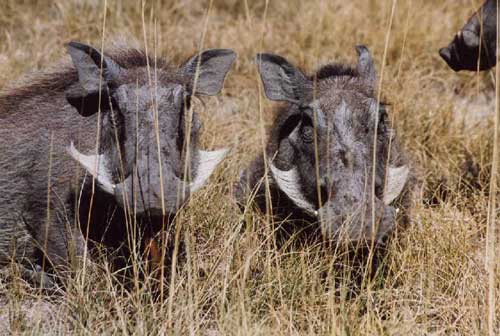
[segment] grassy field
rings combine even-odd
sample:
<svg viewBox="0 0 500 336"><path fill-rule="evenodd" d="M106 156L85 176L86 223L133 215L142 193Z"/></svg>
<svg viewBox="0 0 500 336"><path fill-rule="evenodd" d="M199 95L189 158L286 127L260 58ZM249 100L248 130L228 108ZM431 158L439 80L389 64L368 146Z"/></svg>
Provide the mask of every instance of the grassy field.
<svg viewBox="0 0 500 336"><path fill-rule="evenodd" d="M178 63L201 48L233 48L239 55L220 96L204 98L199 108L203 122L202 146L209 149L229 146L233 150L204 189L194 196L175 221L187 254L161 300L152 296L149 278L127 291L118 284L104 261L97 270L81 273L69 282L66 293L48 296L15 277L0 277L0 334L133 334L268 335L272 334L405 335L441 334L478 335L500 333L499 245L495 238L499 208L489 211L490 196L497 196L497 185L490 186L493 159L495 123L495 73L453 73L439 57L437 50L448 43L480 0L364 0L340 1L261 0L167 1L69 0L65 1L2 0L0 4L0 89L27 72L45 68L65 55L64 43L74 39L99 46L118 40L130 42ZM248 210L244 215L233 202L231 185L238 179L239 173L261 149L276 106L263 98L253 58L256 53L264 51L280 54L309 71L331 61L355 63L355 44L366 44L372 51L382 83L382 95L390 104L390 114L402 145L409 154L420 181L412 206L410 227L398 232L387 248L386 272L363 284L357 295L349 295L352 284L349 264L340 269L333 266L344 261L344 256L317 246L305 246L282 250L274 248L273 225L263 215Z"/></svg>

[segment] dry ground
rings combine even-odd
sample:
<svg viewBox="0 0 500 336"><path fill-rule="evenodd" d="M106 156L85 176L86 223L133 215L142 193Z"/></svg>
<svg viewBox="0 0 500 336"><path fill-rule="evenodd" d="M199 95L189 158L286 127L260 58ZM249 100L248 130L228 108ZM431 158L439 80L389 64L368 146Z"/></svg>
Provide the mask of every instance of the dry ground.
<svg viewBox="0 0 500 336"><path fill-rule="evenodd" d="M148 284L126 291L111 281L112 275L105 268L71 281L65 294L48 297L17 279L0 278L0 333L53 334L154 334L158 333L264 335L274 334L405 335L436 334L479 335L488 333L488 323L499 333L500 273L498 247L486 249L489 180L491 175L495 110L494 73L453 73L439 57L436 50L448 42L480 0L375 0L329 1L270 0L268 6L264 0L216 0L208 13L209 1L181 0L147 1L144 7L137 1L108 0L106 12L102 0L1 0L0 5L0 89L26 72L46 67L64 55L63 44L74 39L100 46L102 35L107 42L115 39L134 40L177 62L203 47L233 48L239 56L220 96L204 99L206 105L201 111L204 126L202 140L204 148L232 147L233 151L206 188L195 196L177 220L187 255L162 302L153 301ZM261 150L266 128L273 117L273 105L261 97L253 57L259 50L277 53L308 70L330 61L355 62L354 44L367 44L375 56L379 74L383 68L382 96L391 104L391 115L402 143L411 156L424 185L413 203L411 227L399 233L388 247L386 273L365 284L356 297L347 295L351 285L348 265L340 274L334 266L343 257L310 245L280 252L274 248L271 223L257 213L242 214L232 201L230 185L237 180L239 171ZM464 170L464 163L468 157L476 163L476 169ZM493 301L497 301L496 312L490 309ZM486 256L489 252L491 262L489 269ZM103 13L107 14L103 33Z"/></svg>

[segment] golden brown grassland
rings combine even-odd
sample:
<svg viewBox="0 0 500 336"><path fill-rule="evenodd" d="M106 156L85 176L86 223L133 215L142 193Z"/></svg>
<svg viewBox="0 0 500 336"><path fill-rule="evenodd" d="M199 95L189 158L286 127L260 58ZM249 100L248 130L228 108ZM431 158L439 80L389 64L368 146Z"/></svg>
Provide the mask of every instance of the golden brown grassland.
<svg viewBox="0 0 500 336"><path fill-rule="evenodd" d="M118 37L149 45L149 50L178 63L201 48L233 48L239 56L219 97L204 98L202 146L208 148L230 146L233 150L206 187L192 198L177 220L186 249L186 261L179 264L176 276L162 303L150 296L151 282L128 291L118 286L106 267L70 281L66 294L48 297L19 279L0 279L0 332L19 334L158 334L228 334L243 335L296 334L381 335L434 334L480 335L499 331L499 244L486 246L487 234L492 237L493 220L488 221L489 184L491 175L495 112L494 73L453 73L438 56L437 49L446 45L480 0L402 0L304 1L196 0L138 1L58 0L54 1L2 0L0 4L0 89L30 70L42 69L66 54L62 44L74 39L100 46L103 35L107 43ZM313 245L285 251L274 249L272 227L266 217L250 211L243 215L231 199L231 185L238 179L239 171L261 150L265 132L273 118L273 104L263 99L253 58L257 52L265 51L280 54L309 71L329 61L355 63L355 44L366 44L374 54L379 74L385 61L381 93L391 105L390 112L398 135L424 183L413 204L411 225L388 245L387 272L364 285L358 295L348 298L349 267L339 274L331 266L343 258ZM464 178L463 164L469 155L478 165L478 176ZM473 180L477 188L466 186Z"/></svg>

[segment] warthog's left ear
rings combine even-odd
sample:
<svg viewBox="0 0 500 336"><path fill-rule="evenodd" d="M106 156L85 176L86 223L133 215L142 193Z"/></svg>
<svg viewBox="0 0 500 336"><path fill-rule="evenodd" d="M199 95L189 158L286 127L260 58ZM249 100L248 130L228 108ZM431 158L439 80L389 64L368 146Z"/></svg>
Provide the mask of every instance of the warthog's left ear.
<svg viewBox="0 0 500 336"><path fill-rule="evenodd" d="M210 49L209 50L205 50L189 59L181 68L181 73L189 78L191 83L191 90L194 91L193 94L199 94L212 96L217 94L221 91L226 76L237 55L232 49Z"/></svg>
<svg viewBox="0 0 500 336"><path fill-rule="evenodd" d="M304 99L304 89L310 89L312 85L309 79L298 69L291 64L284 58L278 55L263 53L261 54L257 54L256 59L257 66L263 83L265 93L268 99L276 101L286 101L298 104Z"/></svg>
<svg viewBox="0 0 500 336"><path fill-rule="evenodd" d="M97 112L99 108L99 103L101 103L101 107L105 108L110 105L107 96L107 85L112 79L117 77L120 71L120 67L110 58L102 55L99 51L92 47L78 42L71 42L67 44L67 50L71 57L78 74L78 82L66 92L66 97L69 103L76 108L81 115L85 116L89 116ZM101 92L101 96L99 99L99 92Z"/></svg>
<svg viewBox="0 0 500 336"><path fill-rule="evenodd" d="M368 81L369 81L373 88L375 87L377 78L376 71L373 60L371 54L369 50L365 45L359 45L355 47L358 55L358 59L357 70L360 75Z"/></svg>

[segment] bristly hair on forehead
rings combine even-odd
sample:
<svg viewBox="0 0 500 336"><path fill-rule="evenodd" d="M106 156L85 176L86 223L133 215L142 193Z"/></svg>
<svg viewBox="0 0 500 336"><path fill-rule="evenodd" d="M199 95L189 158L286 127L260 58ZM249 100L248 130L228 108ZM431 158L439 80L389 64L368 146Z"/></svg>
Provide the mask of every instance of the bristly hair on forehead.
<svg viewBox="0 0 500 336"><path fill-rule="evenodd" d="M341 64L335 63L331 63L320 67L312 77L311 75L311 80L315 79L320 80L325 79L331 77L341 76L358 77L359 75L356 69L352 67Z"/></svg>

